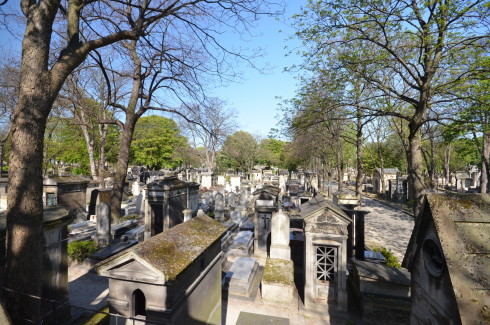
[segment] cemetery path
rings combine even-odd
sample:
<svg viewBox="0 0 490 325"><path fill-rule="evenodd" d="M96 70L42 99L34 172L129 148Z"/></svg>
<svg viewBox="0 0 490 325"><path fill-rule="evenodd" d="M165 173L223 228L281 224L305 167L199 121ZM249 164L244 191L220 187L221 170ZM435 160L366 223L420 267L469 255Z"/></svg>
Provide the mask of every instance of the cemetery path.
<svg viewBox="0 0 490 325"><path fill-rule="evenodd" d="M69 282L68 287L70 303L73 306L81 307L87 309L94 310L98 310L107 304L109 290L108 289L108 279L105 277L99 276L94 272L90 271L91 267L83 264L70 265L68 272L68 280ZM86 312L84 310L72 307L71 311L72 315L72 319L76 319Z"/></svg>
<svg viewBox="0 0 490 325"><path fill-rule="evenodd" d="M365 218L365 241L367 246L371 247L375 246L380 247L384 247L392 252L397 259L401 263L405 254L407 246L411 236L414 225L414 218L408 214L398 209L391 207L369 197L363 196L362 201L362 209L371 211Z"/></svg>

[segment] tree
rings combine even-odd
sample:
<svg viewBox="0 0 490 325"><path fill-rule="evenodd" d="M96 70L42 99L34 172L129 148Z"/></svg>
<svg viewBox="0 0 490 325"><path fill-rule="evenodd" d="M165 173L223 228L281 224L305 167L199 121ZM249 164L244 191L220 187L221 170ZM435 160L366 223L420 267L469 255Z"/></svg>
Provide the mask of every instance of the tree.
<svg viewBox="0 0 490 325"><path fill-rule="evenodd" d="M269 139L264 139L260 142L259 146L258 159L260 163L268 166L272 166L280 168L285 168L285 157L284 153L287 143L283 141L271 138L267 138Z"/></svg>
<svg viewBox="0 0 490 325"><path fill-rule="evenodd" d="M363 1L361 6L358 1L311 1L304 13L296 16L297 36L311 47L305 54L306 64L313 68L318 67L318 63L324 64L330 69L345 69L351 73L352 78L360 78L376 92L378 98L386 97L398 100L408 109L407 113L401 112L394 107L385 107L381 109L364 105L365 109L399 117L407 120L409 127L408 139L409 147L408 157L409 177L414 196L414 213L419 215L425 190L422 174L421 137L421 127L427 120L429 110L440 110L432 116L440 117L443 111L448 112L446 103L456 99L455 87L463 79L467 80L473 78L477 70L457 62L464 62L470 56L487 48L489 8L486 1L481 0L469 1L458 0L448 1L428 1L395 2Z"/></svg>
<svg viewBox="0 0 490 325"><path fill-rule="evenodd" d="M62 86L66 79L87 57L96 50L123 40L135 40L143 36L147 37L152 28L164 18L180 22L195 32L203 25L211 29L223 21L227 27L233 23L249 23L259 16L262 3L250 0L225 0L218 3L206 1L182 1L176 2L144 0L137 5L131 1L85 1L69 0L65 2L54 0L39 1L31 0L21 0L20 5L26 24L22 45L22 56L20 72L20 86L18 100L12 119L12 148L9 165L5 283L8 289L36 296L41 296L42 270L42 156L44 132L49 114ZM11 293L6 299L8 311L16 324L24 319L40 321L40 302L21 295ZM62 33L53 33L56 24L66 27ZM204 33L205 39L214 41L212 35ZM129 156L129 146L127 146L127 159ZM121 186L117 185L116 190L121 190ZM132 127L137 121L131 121Z"/></svg>
<svg viewBox="0 0 490 325"><path fill-rule="evenodd" d="M131 146L131 160L133 164L144 165L152 169L161 169L165 167L173 168L179 166L182 161L182 157L177 157L178 149L187 146L187 140L181 135L176 123L172 120L161 116L154 115L143 117L139 119L136 125Z"/></svg>
<svg viewBox="0 0 490 325"><path fill-rule="evenodd" d="M233 109L226 108L226 103L218 98L210 98L207 102L200 105L194 105L184 110L187 119L181 119L181 123L186 130L193 143L195 148L200 147L205 149L199 152L203 161L209 170L214 170L216 167L216 158L218 150L222 145L226 137L230 135L236 128L236 113Z"/></svg>
<svg viewBox="0 0 490 325"><path fill-rule="evenodd" d="M228 159L230 163L232 168L239 169L245 171L250 171L253 167L256 161L258 150L258 145L256 140L250 133L243 131L238 131L227 137L225 141L222 148L222 154Z"/></svg>

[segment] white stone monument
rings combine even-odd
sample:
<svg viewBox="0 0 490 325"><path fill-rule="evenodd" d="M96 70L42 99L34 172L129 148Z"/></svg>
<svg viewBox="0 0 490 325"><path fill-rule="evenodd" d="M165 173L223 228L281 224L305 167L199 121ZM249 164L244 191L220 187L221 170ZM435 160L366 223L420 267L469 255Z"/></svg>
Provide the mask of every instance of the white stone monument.
<svg viewBox="0 0 490 325"><path fill-rule="evenodd" d="M289 244L290 239L289 237L290 227L289 216L284 213L280 209L280 211L272 216L271 227L271 237L270 258L289 260L291 259L291 254Z"/></svg>

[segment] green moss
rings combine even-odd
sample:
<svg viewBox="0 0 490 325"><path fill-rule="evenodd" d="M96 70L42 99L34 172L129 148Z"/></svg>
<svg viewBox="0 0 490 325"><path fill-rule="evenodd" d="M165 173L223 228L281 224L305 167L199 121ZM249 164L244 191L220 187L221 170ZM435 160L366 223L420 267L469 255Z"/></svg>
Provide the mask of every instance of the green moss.
<svg viewBox="0 0 490 325"><path fill-rule="evenodd" d="M134 247L133 252L143 258L156 268L163 272L168 281L176 280L179 275L203 252L226 232L227 228L223 226L218 222L208 217L203 216L201 217L196 217L182 224L176 226Z"/></svg>
<svg viewBox="0 0 490 325"><path fill-rule="evenodd" d="M123 222L121 221L132 220L139 219L141 216L137 214L131 214L133 215L128 215L121 218L120 221Z"/></svg>
<svg viewBox="0 0 490 325"><path fill-rule="evenodd" d="M292 263L293 262L279 259L273 259L269 258L267 259L262 279L263 281L269 283L279 283L287 285L291 285L294 284L294 268Z"/></svg>
<svg viewBox="0 0 490 325"><path fill-rule="evenodd" d="M94 314L89 320L84 323L84 325L108 325L110 322L110 316L108 315L109 311L109 308L110 307L106 306L99 310L101 313Z"/></svg>

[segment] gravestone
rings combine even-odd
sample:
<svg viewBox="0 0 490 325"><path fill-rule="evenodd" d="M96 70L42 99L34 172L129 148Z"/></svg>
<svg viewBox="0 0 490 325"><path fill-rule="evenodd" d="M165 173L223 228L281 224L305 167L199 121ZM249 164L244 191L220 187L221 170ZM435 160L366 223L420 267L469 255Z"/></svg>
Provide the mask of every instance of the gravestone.
<svg viewBox="0 0 490 325"><path fill-rule="evenodd" d="M107 203L100 203L97 207L97 228L96 226L97 231L96 235L94 239L98 246L105 247L111 244L111 216L110 205Z"/></svg>
<svg viewBox="0 0 490 325"><path fill-rule="evenodd" d="M218 192L215 196L215 212L214 210L215 215L215 219L218 221L224 221L224 216L225 202L223 194L222 194Z"/></svg>
<svg viewBox="0 0 490 325"><path fill-rule="evenodd" d="M290 260L291 256L289 244L290 237L289 239L290 226L289 217L280 210L280 211L272 216L271 227L271 239L270 258Z"/></svg>
<svg viewBox="0 0 490 325"><path fill-rule="evenodd" d="M252 294L252 286L258 271L258 263L255 258L247 257L238 257L235 261L231 267L229 272L225 276L223 280L223 286L225 290L228 290L228 294L237 296L248 297Z"/></svg>
<svg viewBox="0 0 490 325"><path fill-rule="evenodd" d="M231 209L235 208L236 204L236 194L232 192L228 194L228 205L230 209Z"/></svg>
<svg viewBox="0 0 490 325"><path fill-rule="evenodd" d="M140 194L141 186L138 181L134 181L132 184L132 193L134 196L138 196Z"/></svg>

